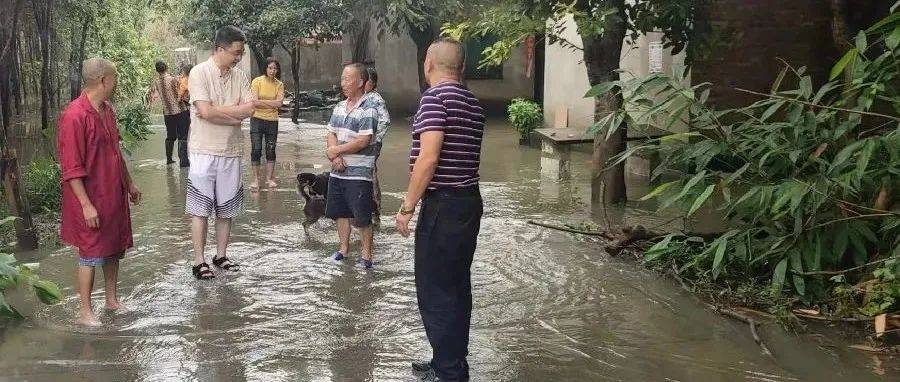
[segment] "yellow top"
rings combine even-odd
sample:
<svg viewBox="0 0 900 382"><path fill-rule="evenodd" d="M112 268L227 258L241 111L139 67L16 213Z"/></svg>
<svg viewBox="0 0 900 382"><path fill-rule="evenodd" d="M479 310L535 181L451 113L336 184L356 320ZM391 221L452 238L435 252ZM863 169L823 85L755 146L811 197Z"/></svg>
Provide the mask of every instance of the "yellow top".
<svg viewBox="0 0 900 382"><path fill-rule="evenodd" d="M261 75L251 81L251 91L256 94L259 100L276 100L279 96L283 97L284 91L284 85L280 80L274 79L270 79L265 75ZM264 120L273 121L278 121L278 109L266 106L257 107L253 117Z"/></svg>

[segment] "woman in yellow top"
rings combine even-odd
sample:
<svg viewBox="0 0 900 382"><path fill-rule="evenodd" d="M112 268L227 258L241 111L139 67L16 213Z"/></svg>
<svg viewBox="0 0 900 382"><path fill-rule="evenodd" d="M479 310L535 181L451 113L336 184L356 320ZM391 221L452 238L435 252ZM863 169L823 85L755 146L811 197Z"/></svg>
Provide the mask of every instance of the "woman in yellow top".
<svg viewBox="0 0 900 382"><path fill-rule="evenodd" d="M284 85L279 79L281 72L280 62L270 56L267 60L266 73L254 79L251 83L251 90L260 102L251 118L251 161L253 176L250 186L251 190L258 190L260 182L259 177L263 145L265 139L266 173L266 185L271 188L277 187L274 176L276 153L276 146L278 130L279 109L282 105L284 97Z"/></svg>

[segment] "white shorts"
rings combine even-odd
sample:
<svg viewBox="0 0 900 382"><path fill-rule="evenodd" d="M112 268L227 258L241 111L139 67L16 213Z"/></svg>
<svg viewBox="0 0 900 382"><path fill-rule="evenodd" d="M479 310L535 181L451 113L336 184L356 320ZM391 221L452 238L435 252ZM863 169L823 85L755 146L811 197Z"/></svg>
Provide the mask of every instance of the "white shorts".
<svg viewBox="0 0 900 382"><path fill-rule="evenodd" d="M203 217L232 218L237 216L243 209L243 190L241 172L241 158L190 153L189 157L190 165L186 195L186 213L194 216Z"/></svg>

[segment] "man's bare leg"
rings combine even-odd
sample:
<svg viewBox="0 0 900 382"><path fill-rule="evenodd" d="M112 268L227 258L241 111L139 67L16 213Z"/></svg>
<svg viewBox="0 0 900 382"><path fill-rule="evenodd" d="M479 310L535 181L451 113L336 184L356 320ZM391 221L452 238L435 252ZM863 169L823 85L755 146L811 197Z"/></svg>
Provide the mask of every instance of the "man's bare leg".
<svg viewBox="0 0 900 382"><path fill-rule="evenodd" d="M346 218L339 218L337 221L337 228L339 237L340 247L339 249L340 253L346 256L349 254L349 243L350 239L351 231L350 219Z"/></svg>
<svg viewBox="0 0 900 382"><path fill-rule="evenodd" d="M369 226L362 228L358 228L361 238L361 257L366 260L373 261L373 228L370 224Z"/></svg>
<svg viewBox="0 0 900 382"><path fill-rule="evenodd" d="M79 265L76 272L76 276L80 301L79 316L77 320L77 324L87 326L100 326L101 324L93 312L92 308L91 295L93 287L94 273L94 267L89 266Z"/></svg>
<svg viewBox="0 0 900 382"><path fill-rule="evenodd" d="M117 292L117 278L119 267L119 259L109 261L109 262L103 265L103 271L105 283L106 304L106 308L110 310L118 310L124 307L123 306L118 299Z"/></svg>
<svg viewBox="0 0 900 382"><path fill-rule="evenodd" d="M228 218L217 218L216 221L217 256L215 257L220 258L226 256L228 243L230 235L230 231L232 222L232 219Z"/></svg>
<svg viewBox="0 0 900 382"><path fill-rule="evenodd" d="M205 262L204 255L204 248L206 244L208 225L208 218L204 217L192 216L192 238L195 255L195 258L193 264L195 266Z"/></svg>

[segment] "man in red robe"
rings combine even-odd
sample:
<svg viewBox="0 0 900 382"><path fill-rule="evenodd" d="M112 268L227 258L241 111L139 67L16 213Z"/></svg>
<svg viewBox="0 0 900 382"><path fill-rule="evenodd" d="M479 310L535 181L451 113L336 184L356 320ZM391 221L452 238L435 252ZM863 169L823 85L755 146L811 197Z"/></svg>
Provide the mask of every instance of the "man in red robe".
<svg viewBox="0 0 900 382"><path fill-rule="evenodd" d="M77 269L77 286L80 297L80 308L77 324L99 327L99 322L92 309L91 298L94 276L94 267L102 266L105 282L106 309L119 310L122 306L117 297L117 280L119 260L133 244L128 200L136 204L142 195L132 182L119 147L119 137L115 113L109 101L116 87L117 76L114 64L106 59L92 58L83 63L83 93L66 107L58 121L58 153L62 174L62 210L61 237L63 241L76 247L79 253L79 265Z"/></svg>

